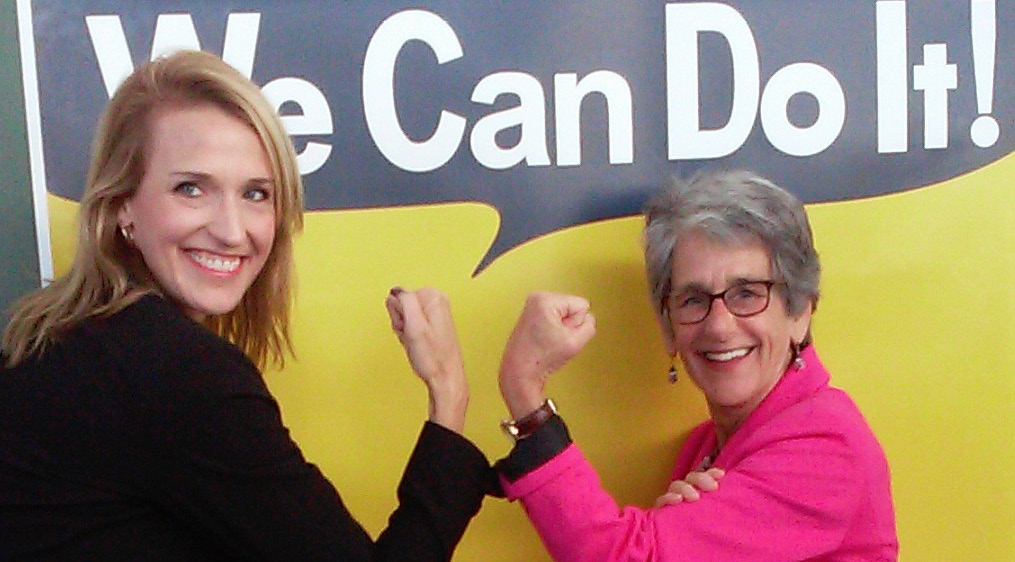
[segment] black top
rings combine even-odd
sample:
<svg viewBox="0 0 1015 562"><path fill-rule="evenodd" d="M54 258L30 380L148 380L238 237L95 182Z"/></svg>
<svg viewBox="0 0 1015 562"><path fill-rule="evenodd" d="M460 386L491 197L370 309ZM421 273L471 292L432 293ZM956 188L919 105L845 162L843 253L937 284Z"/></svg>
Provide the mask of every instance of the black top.
<svg viewBox="0 0 1015 562"><path fill-rule="evenodd" d="M315 466L307 462L281 422L280 411L256 368L239 349L206 330L166 301L151 295L109 318L87 320L39 357L0 372L0 561L148 561L273 560L299 561L448 560L491 483L492 473L483 454L464 438L433 423L426 423L398 488L399 505L376 544L348 512L335 490Z"/></svg>

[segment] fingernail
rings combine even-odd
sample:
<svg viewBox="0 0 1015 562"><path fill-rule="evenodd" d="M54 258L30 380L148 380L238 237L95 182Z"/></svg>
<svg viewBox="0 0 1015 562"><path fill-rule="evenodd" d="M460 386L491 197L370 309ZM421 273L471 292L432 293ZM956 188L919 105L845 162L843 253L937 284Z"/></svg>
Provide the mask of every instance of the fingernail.
<svg viewBox="0 0 1015 562"><path fill-rule="evenodd" d="M392 288L391 288L389 292L391 296L394 296L396 297L401 293L405 291L401 288L402 287L396 286Z"/></svg>

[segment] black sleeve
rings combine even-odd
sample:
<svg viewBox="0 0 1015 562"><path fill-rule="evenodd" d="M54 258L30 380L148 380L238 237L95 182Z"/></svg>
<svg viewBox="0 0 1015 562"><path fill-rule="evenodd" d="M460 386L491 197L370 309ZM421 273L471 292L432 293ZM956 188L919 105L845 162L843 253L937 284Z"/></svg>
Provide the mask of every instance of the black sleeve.
<svg viewBox="0 0 1015 562"><path fill-rule="evenodd" d="M426 422L398 489L399 506L377 541L377 560L409 561L450 560L454 548L460 540L470 519L478 512L484 492L493 492L495 477L484 455L463 437L437 424Z"/></svg>
<svg viewBox="0 0 1015 562"><path fill-rule="evenodd" d="M560 416L554 415L534 432L516 443L509 455L496 463L495 469L511 482L515 481L544 464L565 450L573 442L566 427Z"/></svg>
<svg viewBox="0 0 1015 562"><path fill-rule="evenodd" d="M143 467L149 473L141 475L155 500L166 510L193 524L194 530L238 560L358 561L448 561L471 518L476 514L493 474L483 454L463 437L428 422L423 429L398 490L400 503L376 544L349 513L337 492L316 466L307 462L283 425L277 402L271 397L257 369L234 347L208 334L197 334L192 342L176 342L188 347L165 349L153 399L150 430L152 461ZM203 336L213 337L211 345Z"/></svg>

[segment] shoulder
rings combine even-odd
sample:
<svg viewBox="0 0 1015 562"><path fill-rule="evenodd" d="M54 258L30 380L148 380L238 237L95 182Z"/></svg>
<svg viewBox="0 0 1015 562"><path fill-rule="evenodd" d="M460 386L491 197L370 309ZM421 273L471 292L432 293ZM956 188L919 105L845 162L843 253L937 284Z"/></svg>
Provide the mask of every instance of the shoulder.
<svg viewBox="0 0 1015 562"><path fill-rule="evenodd" d="M800 439L805 438L822 438L828 441L838 441L851 447L877 446L876 440L866 420L855 403L844 390L830 386L830 375L819 359L813 347L809 346L804 352L806 368L799 370L790 369L761 405L749 418L744 426L754 426L747 433L757 433L759 437Z"/></svg>
<svg viewBox="0 0 1015 562"><path fill-rule="evenodd" d="M234 347L190 318L177 307L164 299L154 295L147 295L117 313L94 322L90 327L93 331L103 333L108 337L119 338L125 342L130 342L130 347L138 354L159 354L169 349L178 354L187 354L195 350L202 352L209 348L221 349Z"/></svg>
<svg viewBox="0 0 1015 562"><path fill-rule="evenodd" d="M758 428L751 437L752 445L748 449L757 451L763 449L817 457L824 455L825 462L834 456L845 470L856 471L856 476L862 478L861 474L877 474L879 478L887 471L887 461L881 446L867 421L847 393L837 388L826 386L807 397L787 407Z"/></svg>
<svg viewBox="0 0 1015 562"><path fill-rule="evenodd" d="M114 357L124 370L151 383L181 384L191 379L208 380L208 374L215 373L214 379L221 382L237 376L248 381L253 378L260 382L260 376L256 367L241 350L188 317L179 308L162 298L154 295L148 295L109 317L94 319L82 325L75 336L83 346Z"/></svg>
<svg viewBox="0 0 1015 562"><path fill-rule="evenodd" d="M856 404L846 392L838 388L827 386L803 401L787 409L783 414L788 421L793 420L798 424L812 427L814 430L839 434L847 441L874 440L874 436L865 418Z"/></svg>

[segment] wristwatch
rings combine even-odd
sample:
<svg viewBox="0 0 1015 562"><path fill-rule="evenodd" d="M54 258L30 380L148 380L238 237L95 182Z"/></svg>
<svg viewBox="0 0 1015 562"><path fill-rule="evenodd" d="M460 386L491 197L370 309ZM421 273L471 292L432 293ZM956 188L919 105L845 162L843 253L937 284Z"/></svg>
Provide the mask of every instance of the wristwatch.
<svg viewBox="0 0 1015 562"><path fill-rule="evenodd" d="M529 414L518 420L503 420L500 425L503 431L516 442L535 432L540 427L553 416L557 414L557 409L555 404L552 399L547 399L535 410Z"/></svg>

